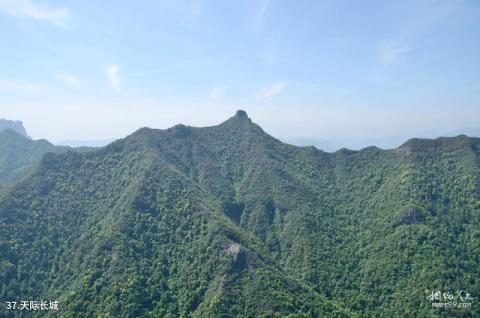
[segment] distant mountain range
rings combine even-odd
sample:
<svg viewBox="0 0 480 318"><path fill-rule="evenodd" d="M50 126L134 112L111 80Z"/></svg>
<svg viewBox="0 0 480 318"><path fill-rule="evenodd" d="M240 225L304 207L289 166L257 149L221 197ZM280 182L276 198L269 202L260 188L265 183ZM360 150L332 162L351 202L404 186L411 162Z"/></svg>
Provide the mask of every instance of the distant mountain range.
<svg viewBox="0 0 480 318"><path fill-rule="evenodd" d="M398 135L396 136L373 138L333 138L323 139L311 137L284 139L283 141L290 144L300 146L314 146L322 151L333 152L343 148L358 150L370 146L376 146L383 149L392 149L398 147L406 140L420 136L408 135ZM53 143L58 146L79 147L104 147L116 139L95 139L85 140L69 139L56 142ZM464 135L472 137L480 137L480 128L476 127L458 129L441 133L439 132L427 132L422 134L421 138L436 138L442 136L447 137L451 137L460 135ZM11 129L24 136L28 136L26 131L21 121L13 121L4 119L0 119L0 131L7 129Z"/></svg>
<svg viewBox="0 0 480 318"><path fill-rule="evenodd" d="M373 137L353 138L332 138L322 139L313 137L309 138L302 138L284 139L284 142L299 146L314 146L319 149L329 152L333 152L343 148L358 150L371 146L376 146L382 149L391 149L396 148L409 139L417 137L427 138L450 137L461 135L465 135L471 137L480 137L480 128L464 128L451 131L437 132L432 131L421 134L421 136L409 135L400 135L385 137L371 138Z"/></svg>
<svg viewBox="0 0 480 318"><path fill-rule="evenodd" d="M395 149L387 150L371 147L356 151L343 149L330 154L311 147L299 147L283 143L267 134L241 110L235 115L217 126L202 128L178 125L165 130L142 128L128 136L96 150L48 152L25 174L2 191L0 197L0 300L48 299L58 301L58 317L478 317L480 286L480 139L464 136L409 140ZM444 308L432 304L442 301L429 295L461 292L469 306ZM30 146L9 131L6 137L19 148ZM474 299L465 298L467 291Z"/></svg>
<svg viewBox="0 0 480 318"><path fill-rule="evenodd" d="M102 147L107 145L115 140L116 139L100 139L98 140L65 140L57 142L55 142L55 144L60 146L81 147Z"/></svg>

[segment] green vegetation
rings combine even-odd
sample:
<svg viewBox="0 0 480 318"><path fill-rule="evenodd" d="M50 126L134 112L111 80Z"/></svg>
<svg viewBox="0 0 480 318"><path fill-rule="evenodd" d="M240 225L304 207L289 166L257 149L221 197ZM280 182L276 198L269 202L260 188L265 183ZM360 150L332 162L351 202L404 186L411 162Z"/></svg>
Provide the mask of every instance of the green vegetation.
<svg viewBox="0 0 480 318"><path fill-rule="evenodd" d="M38 164L43 155L48 152L59 153L70 151L86 152L95 149L90 147L81 147L73 148L65 146L57 146L52 144L46 140L33 140L23 135L16 131L9 129L2 130L0 124L0 191L8 184L25 175L31 170L34 165ZM23 126L20 127L24 130Z"/></svg>
<svg viewBox="0 0 480 318"><path fill-rule="evenodd" d="M167 130L142 129L99 150L81 153L46 154L32 172L2 194L0 201L0 300L39 299L58 300L60 317L476 317L480 292L480 140L463 136L430 140L411 140L395 150L382 150L372 147L359 151L341 150L331 154L309 147L297 147L281 143L253 124L244 112L239 111L234 117L215 127L196 128L179 125ZM433 308L425 290L454 291L467 290L474 298L471 308L458 309Z"/></svg>
<svg viewBox="0 0 480 318"><path fill-rule="evenodd" d="M13 180L22 176L39 161L44 154L48 152L63 152L67 151L68 147L60 147L52 144L45 140L34 141L25 136L18 133L10 129L0 130L0 189Z"/></svg>

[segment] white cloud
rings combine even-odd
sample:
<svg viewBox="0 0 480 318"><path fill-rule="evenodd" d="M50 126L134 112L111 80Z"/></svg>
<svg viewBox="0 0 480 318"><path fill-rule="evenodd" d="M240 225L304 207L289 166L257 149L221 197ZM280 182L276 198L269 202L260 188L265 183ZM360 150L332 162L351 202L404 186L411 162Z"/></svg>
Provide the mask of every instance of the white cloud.
<svg viewBox="0 0 480 318"><path fill-rule="evenodd" d="M59 79L61 79L64 83L73 88L78 89L82 88L83 87L85 83L80 79L72 75L66 73L62 73L58 75Z"/></svg>
<svg viewBox="0 0 480 318"><path fill-rule="evenodd" d="M119 70L119 66L114 64L112 64L107 66L106 71L107 79L109 84L114 90L119 91L120 89Z"/></svg>
<svg viewBox="0 0 480 318"><path fill-rule="evenodd" d="M0 10L9 15L13 17L22 18L31 18L47 22L59 27L65 27L67 21L70 17L69 9L63 8L55 8L44 6L40 6L36 4L31 0L0 0Z"/></svg>
<svg viewBox="0 0 480 318"><path fill-rule="evenodd" d="M44 89L40 86L35 84L22 82L17 82L0 78L0 91L4 91L16 93L27 94L33 94L42 92Z"/></svg>
<svg viewBox="0 0 480 318"><path fill-rule="evenodd" d="M378 49L379 60L382 65L395 65L403 63L407 54L412 50L412 48L401 44L396 41L384 41L379 44Z"/></svg>
<svg viewBox="0 0 480 318"><path fill-rule="evenodd" d="M256 96L256 103L268 100L279 94L283 91L286 86L286 81L282 81L282 82L275 83L275 84L258 92Z"/></svg>

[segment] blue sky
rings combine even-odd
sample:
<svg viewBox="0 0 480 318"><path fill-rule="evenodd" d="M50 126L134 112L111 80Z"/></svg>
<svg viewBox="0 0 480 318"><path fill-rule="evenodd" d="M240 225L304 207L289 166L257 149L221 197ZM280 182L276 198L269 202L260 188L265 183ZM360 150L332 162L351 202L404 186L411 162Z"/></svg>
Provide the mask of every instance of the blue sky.
<svg viewBox="0 0 480 318"><path fill-rule="evenodd" d="M439 134L465 127L479 127L480 120L480 0L322 1L259 0L255 1L96 1L0 0L0 117L22 120L31 136L56 141L68 139L105 139L122 137L143 126L166 128L180 122L191 125L202 126L215 124L232 115L236 109L243 109L268 132L282 139L306 138L356 140L367 143L379 137L417 135L435 132Z"/></svg>

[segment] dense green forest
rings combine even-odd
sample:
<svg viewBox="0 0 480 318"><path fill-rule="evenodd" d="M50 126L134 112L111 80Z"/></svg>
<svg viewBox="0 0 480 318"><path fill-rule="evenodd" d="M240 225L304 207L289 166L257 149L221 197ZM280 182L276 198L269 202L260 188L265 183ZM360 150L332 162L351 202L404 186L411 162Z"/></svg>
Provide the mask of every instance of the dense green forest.
<svg viewBox="0 0 480 318"><path fill-rule="evenodd" d="M43 155L48 152L63 152L67 151L68 147L64 147L56 146L45 140L39 140L35 141L13 130L9 129L2 130L0 126L0 190L13 180L26 174L28 170L38 163Z"/></svg>
<svg viewBox="0 0 480 318"><path fill-rule="evenodd" d="M329 154L312 147L297 147L283 143L267 134L241 111L218 126L200 128L178 125L166 130L144 128L103 148L87 152L45 153L29 172L7 188L0 196L0 301L55 300L59 303L58 317L479 317L480 273L480 139L463 136L431 140L411 139L396 149L386 150L370 147L359 151L341 150ZM428 297L430 291L452 292L462 290L472 294L471 306L466 308L434 308ZM0 311L0 315L22 316L20 311ZM0 151L12 147L12 143L0 142ZM38 311L37 316L53 314L47 311ZM0 160L0 172L6 164Z"/></svg>

